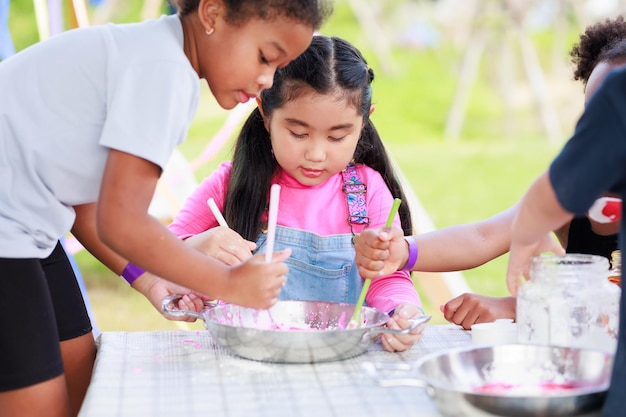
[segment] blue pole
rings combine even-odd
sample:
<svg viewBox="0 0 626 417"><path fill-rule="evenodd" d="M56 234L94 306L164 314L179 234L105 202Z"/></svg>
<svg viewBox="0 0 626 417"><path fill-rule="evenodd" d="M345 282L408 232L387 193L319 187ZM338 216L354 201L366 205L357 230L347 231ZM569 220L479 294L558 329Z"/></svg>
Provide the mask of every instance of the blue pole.
<svg viewBox="0 0 626 417"><path fill-rule="evenodd" d="M15 51L8 25L9 7L9 0L0 0L0 60L5 60L11 56L15 54Z"/></svg>

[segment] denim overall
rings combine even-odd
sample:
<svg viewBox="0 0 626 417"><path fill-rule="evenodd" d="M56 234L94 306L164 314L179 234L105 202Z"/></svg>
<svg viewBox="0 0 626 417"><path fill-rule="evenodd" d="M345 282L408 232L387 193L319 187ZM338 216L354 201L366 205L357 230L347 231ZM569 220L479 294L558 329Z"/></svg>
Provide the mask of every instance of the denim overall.
<svg viewBox="0 0 626 417"><path fill-rule="evenodd" d="M361 181L358 171L354 165L350 165L342 172L344 179L343 190L346 195L350 215L349 222L353 233L322 236L311 232L280 226L276 228L274 251L291 248L293 254L284 262L289 266L288 279L280 294L280 300L315 300L356 304L363 284L355 263L355 253L353 243L354 227L359 226L367 227L369 220L366 214L365 197L366 187ZM255 253L265 253L267 233L263 232L259 237Z"/></svg>

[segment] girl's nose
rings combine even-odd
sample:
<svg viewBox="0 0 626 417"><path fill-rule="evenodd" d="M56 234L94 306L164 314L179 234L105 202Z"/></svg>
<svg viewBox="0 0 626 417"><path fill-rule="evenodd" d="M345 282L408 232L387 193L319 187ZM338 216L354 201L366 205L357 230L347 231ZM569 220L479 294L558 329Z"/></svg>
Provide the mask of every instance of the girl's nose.
<svg viewBox="0 0 626 417"><path fill-rule="evenodd" d="M325 160L325 150L323 146L317 145L311 145L313 146L309 146L305 152L305 159L312 162L321 162Z"/></svg>
<svg viewBox="0 0 626 417"><path fill-rule="evenodd" d="M267 70L260 74L258 78L257 77L257 82L261 90L267 89L272 87L273 83L275 69L271 68L268 68Z"/></svg>

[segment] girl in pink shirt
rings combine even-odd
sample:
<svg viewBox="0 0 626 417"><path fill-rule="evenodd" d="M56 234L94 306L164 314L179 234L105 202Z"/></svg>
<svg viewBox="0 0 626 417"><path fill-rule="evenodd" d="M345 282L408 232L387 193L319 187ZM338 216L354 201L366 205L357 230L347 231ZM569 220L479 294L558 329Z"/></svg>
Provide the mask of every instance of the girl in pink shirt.
<svg viewBox="0 0 626 417"><path fill-rule="evenodd" d="M355 304L363 285L355 264L353 237L366 228L383 226L390 211L394 197L405 199L380 137L371 121L373 71L356 48L344 40L316 35L310 46L300 57L276 73L273 86L257 98L258 106L247 119L237 140L233 161L224 163L196 189L169 227L176 234L209 255L228 264L235 264L265 250L269 189L274 182L281 185L275 245L275 250L292 249L292 256L285 261L289 267L288 279L280 294L280 299L320 300ZM420 300L408 271L398 271L372 281L366 300L369 306L392 313L388 326L392 328L408 328L410 318L423 314ZM407 335L386 335L382 342L388 351L403 351L419 340L422 327ZM411 235L412 226L408 207L403 203L393 223ZM214 199L230 228L220 226L207 204L209 197Z"/></svg>

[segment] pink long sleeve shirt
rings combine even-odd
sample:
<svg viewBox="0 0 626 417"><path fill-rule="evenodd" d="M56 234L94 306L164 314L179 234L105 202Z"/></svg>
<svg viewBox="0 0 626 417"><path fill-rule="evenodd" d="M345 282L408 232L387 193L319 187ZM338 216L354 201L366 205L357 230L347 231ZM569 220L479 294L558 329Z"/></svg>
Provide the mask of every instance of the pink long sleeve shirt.
<svg viewBox="0 0 626 417"><path fill-rule="evenodd" d="M342 190L343 180L341 173L333 176L323 183L315 187L305 186L281 170L273 181L281 185L280 199L277 225L312 232L324 236L352 233L348 219L348 208L345 195ZM212 197L221 211L223 209L232 162L223 162L210 176L206 178L187 200L169 228L174 233L183 239L201 233L218 225L217 221L207 205L207 200ZM372 281L366 300L368 305L383 311L388 311L403 303L409 303L421 306L421 302L409 273L404 271L398 271L391 275L379 278ZM378 172L364 165L358 165L362 181L367 185L366 204L371 228L383 227L393 203L392 195ZM394 226L401 226L397 215L393 222ZM362 229L357 226L352 225L356 233Z"/></svg>

